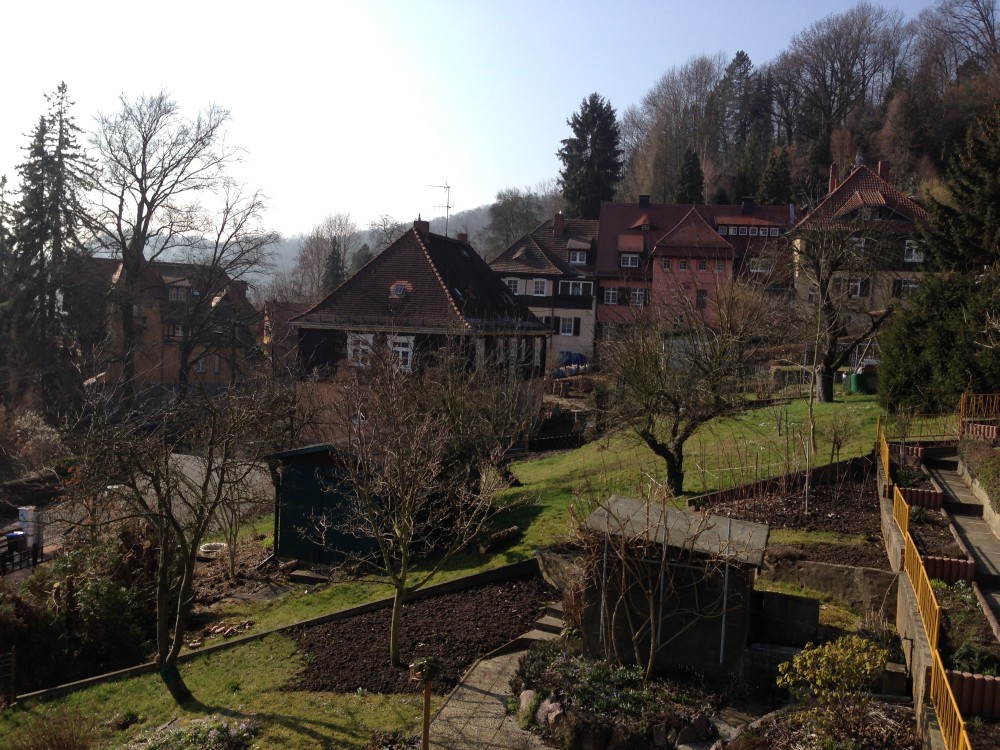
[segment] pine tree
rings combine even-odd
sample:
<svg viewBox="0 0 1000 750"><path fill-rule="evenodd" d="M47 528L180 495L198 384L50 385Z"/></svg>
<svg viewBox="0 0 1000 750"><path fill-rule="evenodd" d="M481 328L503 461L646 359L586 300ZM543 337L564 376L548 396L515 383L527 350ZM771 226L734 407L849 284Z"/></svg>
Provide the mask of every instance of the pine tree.
<svg viewBox="0 0 1000 750"><path fill-rule="evenodd" d="M560 175L560 185L567 204L567 214L584 219L599 219L601 202L613 199L616 188L622 177L623 151L620 146L620 131L614 108L597 93L592 93L582 103L579 111L566 121L573 131L573 136L562 141L562 146L557 153L563 165Z"/></svg>
<svg viewBox="0 0 1000 750"><path fill-rule="evenodd" d="M678 176L675 192L675 200L682 204L690 204L703 203L704 177L698 156L692 149L687 149L684 155Z"/></svg>
<svg viewBox="0 0 1000 750"><path fill-rule="evenodd" d="M757 195L757 202L762 205L784 205L792 202L791 179L788 154L784 148L770 155L762 177Z"/></svg>
<svg viewBox="0 0 1000 750"><path fill-rule="evenodd" d="M953 160L947 172L945 183L950 200L946 203L932 199L929 204L929 213L933 230L928 238L929 253L939 267L963 272L978 271L1000 260L1000 184L996 177L1000 170L1000 112L980 120L967 136L964 150Z"/></svg>
<svg viewBox="0 0 1000 750"><path fill-rule="evenodd" d="M350 275L354 274L370 261L373 259L374 255L368 243L364 243L354 254L352 258L350 270Z"/></svg>
<svg viewBox="0 0 1000 750"><path fill-rule="evenodd" d="M339 241L335 236L330 239L330 250L326 262L322 279L322 291L324 295L328 294L341 285L346 279L346 265L340 247Z"/></svg>

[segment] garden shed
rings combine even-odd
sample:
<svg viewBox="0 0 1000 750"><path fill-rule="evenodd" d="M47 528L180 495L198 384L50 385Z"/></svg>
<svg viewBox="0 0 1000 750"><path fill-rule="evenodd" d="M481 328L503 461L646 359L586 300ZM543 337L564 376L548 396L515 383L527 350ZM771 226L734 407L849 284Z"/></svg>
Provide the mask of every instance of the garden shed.
<svg viewBox="0 0 1000 750"><path fill-rule="evenodd" d="M344 552L358 553L373 548L373 542L343 533L334 528L345 516L350 489L346 482L346 463L350 455L343 447L325 443L307 446L271 455L267 459L276 463L281 477L276 494L274 541L274 556L280 560L295 560L317 564L332 564L340 561ZM322 535L317 526L320 518L326 518L326 531Z"/></svg>
<svg viewBox="0 0 1000 750"><path fill-rule="evenodd" d="M590 654L662 672L678 669L694 670L711 678L724 678L736 673L750 633L751 599L756 573L762 567L769 526L613 495L586 519L583 530L588 541L591 563L584 587L582 625L585 648Z"/></svg>

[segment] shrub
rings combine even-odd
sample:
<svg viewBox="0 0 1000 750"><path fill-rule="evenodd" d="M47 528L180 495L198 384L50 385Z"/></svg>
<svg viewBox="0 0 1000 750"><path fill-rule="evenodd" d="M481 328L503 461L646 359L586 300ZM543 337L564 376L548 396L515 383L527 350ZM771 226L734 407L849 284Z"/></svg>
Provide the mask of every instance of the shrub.
<svg viewBox="0 0 1000 750"><path fill-rule="evenodd" d="M509 686L512 692L516 695L526 689L533 689L540 686L542 676L557 657L562 651L562 645L554 641L540 641L532 644L525 653L521 656L514 674L510 679Z"/></svg>
<svg viewBox="0 0 1000 750"><path fill-rule="evenodd" d="M57 709L52 711L36 714L25 724L13 732L2 747L6 750L89 750L97 745L93 723L77 712L73 712L62 709Z"/></svg>
<svg viewBox="0 0 1000 750"><path fill-rule="evenodd" d="M960 440L959 447L959 457L971 476L977 478L989 496L992 507L1000 513L1000 452L988 443L974 438L965 437Z"/></svg>
<svg viewBox="0 0 1000 750"><path fill-rule="evenodd" d="M193 720L182 727L163 729L145 734L127 747L145 750L250 750L253 738L260 732L258 724L252 719L246 719L236 722L215 715Z"/></svg>
<svg viewBox="0 0 1000 750"><path fill-rule="evenodd" d="M379 732L374 733L366 746L366 750L415 750L421 746L421 741L420 737L414 736L409 736L397 731Z"/></svg>
<svg viewBox="0 0 1000 750"><path fill-rule="evenodd" d="M870 692L882 673L889 654L885 649L859 636L851 635L820 646L808 646L790 661L779 666L778 686L787 688L798 701L812 708L812 716L821 727L852 733L860 729L862 719L870 701Z"/></svg>

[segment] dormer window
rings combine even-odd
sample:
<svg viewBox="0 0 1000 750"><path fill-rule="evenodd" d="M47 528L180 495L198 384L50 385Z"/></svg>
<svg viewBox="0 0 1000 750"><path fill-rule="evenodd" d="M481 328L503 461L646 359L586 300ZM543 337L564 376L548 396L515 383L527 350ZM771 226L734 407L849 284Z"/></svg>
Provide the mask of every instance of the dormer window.
<svg viewBox="0 0 1000 750"><path fill-rule="evenodd" d="M569 263L573 265L586 265L587 261L587 255L586 251L580 250L569 250Z"/></svg>
<svg viewBox="0 0 1000 750"><path fill-rule="evenodd" d="M753 226L749 228L749 236L758 236L759 231L758 227Z"/></svg>
<svg viewBox="0 0 1000 750"><path fill-rule="evenodd" d="M639 261L641 257L637 254L628 253L620 255L620 267L625 268L638 268L640 264Z"/></svg>
<svg viewBox="0 0 1000 750"><path fill-rule="evenodd" d="M720 235L727 235L728 233L728 226L723 225L718 227L718 231Z"/></svg>
<svg viewBox="0 0 1000 750"><path fill-rule="evenodd" d="M187 297L187 288L179 286L170 286L168 290L168 298L172 301L184 301Z"/></svg>

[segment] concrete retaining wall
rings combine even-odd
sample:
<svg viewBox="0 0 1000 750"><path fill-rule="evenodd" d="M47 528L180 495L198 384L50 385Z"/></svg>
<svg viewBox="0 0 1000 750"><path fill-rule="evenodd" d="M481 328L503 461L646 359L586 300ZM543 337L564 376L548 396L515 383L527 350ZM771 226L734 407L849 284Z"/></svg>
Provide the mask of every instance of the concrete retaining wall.
<svg viewBox="0 0 1000 750"><path fill-rule="evenodd" d="M800 560L782 560L772 565L760 575L765 578L797 585L825 593L844 602L854 609L863 612L875 611L882 612L889 619L896 617L897 583L899 576L896 572Z"/></svg>
<svg viewBox="0 0 1000 750"><path fill-rule="evenodd" d="M912 678L913 699L918 728L924 740L924 746L944 750L944 743L937 722L936 713L930 702L930 681L932 665L932 655L919 613L916 596L907 575L899 575L897 603L896 624L897 631L902 641L904 656Z"/></svg>
<svg viewBox="0 0 1000 750"><path fill-rule="evenodd" d="M996 536L1000 537L1000 514L993 507L989 495L978 479L972 477L960 459L958 465L958 471L977 498L983 503L983 518Z"/></svg>

